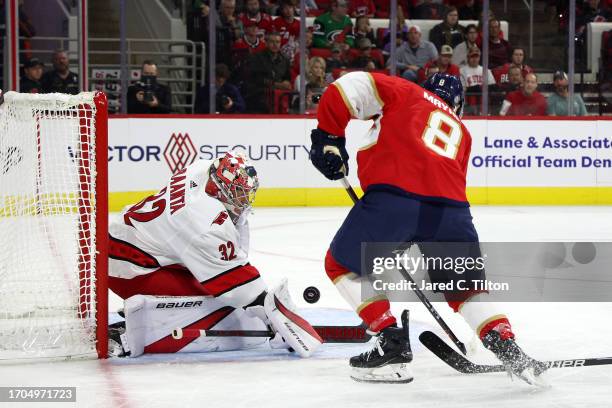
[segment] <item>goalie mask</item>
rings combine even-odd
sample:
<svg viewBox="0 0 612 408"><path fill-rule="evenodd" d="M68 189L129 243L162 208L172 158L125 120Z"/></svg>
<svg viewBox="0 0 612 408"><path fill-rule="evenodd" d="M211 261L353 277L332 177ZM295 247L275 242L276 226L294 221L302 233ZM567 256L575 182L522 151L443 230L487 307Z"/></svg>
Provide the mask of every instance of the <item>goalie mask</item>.
<svg viewBox="0 0 612 408"><path fill-rule="evenodd" d="M214 197L223 202L230 213L235 216L239 216L245 209L250 208L255 198L255 194L259 186L257 174L255 168L249 164L248 159L243 155L232 151L227 153L222 157L214 160L209 169L209 178L205 190L207 194Z"/></svg>

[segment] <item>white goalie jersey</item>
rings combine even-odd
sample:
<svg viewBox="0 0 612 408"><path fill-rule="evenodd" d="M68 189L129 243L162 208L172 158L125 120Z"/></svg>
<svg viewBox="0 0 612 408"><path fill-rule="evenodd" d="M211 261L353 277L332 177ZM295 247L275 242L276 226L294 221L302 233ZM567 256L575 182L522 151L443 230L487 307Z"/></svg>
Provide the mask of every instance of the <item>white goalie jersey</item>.
<svg viewBox="0 0 612 408"><path fill-rule="evenodd" d="M234 225L223 203L205 192L210 161L198 161L173 175L166 186L157 193L124 210L119 219L110 224L109 273L112 278L119 278L119 282L141 278L162 271L179 271L191 273L201 285L206 295L217 297L229 306L240 307L255 299L266 287L257 270L248 263L249 233L247 217L250 210L245 211ZM121 296L121 284L114 280L111 289Z"/></svg>

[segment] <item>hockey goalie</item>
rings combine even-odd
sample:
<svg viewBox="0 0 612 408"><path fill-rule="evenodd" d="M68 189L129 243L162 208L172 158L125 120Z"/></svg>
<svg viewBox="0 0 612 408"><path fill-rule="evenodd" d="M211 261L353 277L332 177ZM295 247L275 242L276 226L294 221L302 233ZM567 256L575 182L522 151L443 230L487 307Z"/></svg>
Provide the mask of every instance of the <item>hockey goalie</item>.
<svg viewBox="0 0 612 408"><path fill-rule="evenodd" d="M267 341L271 347L292 350L302 357L309 357L323 341L312 326L297 314L288 292L286 280L273 290L269 290L256 268L248 262L249 230L247 219L258 188L257 172L240 153L230 152L213 161L198 161L174 174L159 192L124 210L119 220L110 224L109 269L109 285L111 290L125 300L125 321L111 325L109 332L109 349L114 356L138 356L144 353L162 353L219 351L258 347ZM213 329L217 330L236 331L256 330L273 332L273 338L192 336L178 339L172 336L174 330L196 332Z"/></svg>

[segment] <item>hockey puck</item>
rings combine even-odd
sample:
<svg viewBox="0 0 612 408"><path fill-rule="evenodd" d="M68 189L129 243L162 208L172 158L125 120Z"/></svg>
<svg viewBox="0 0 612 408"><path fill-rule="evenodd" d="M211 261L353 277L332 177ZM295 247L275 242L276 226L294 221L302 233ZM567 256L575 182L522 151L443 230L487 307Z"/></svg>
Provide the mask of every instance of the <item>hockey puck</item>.
<svg viewBox="0 0 612 408"><path fill-rule="evenodd" d="M312 286L310 286L305 289L303 293L303 297L306 302L312 304L316 303L320 298L320 292L316 287Z"/></svg>

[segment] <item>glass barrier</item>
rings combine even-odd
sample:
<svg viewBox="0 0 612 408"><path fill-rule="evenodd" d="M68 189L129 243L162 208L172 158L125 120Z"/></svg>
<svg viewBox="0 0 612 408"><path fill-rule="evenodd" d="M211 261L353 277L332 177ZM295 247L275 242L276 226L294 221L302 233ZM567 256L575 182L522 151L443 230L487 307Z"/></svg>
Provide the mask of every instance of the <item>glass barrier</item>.
<svg viewBox="0 0 612 408"><path fill-rule="evenodd" d="M275 4L255 0L245 1L241 11L234 0L223 0L215 11L204 1L194 1L194 13L211 18L211 11L216 12L215 40L216 62L230 66L230 81L243 91L246 104L245 113L273 113L314 112L313 95L317 95L337 77L353 70L388 73L421 85L433 72L446 72L461 79L465 92L465 115L489 115L532 116L598 115L609 113L611 23L604 22L611 15L604 2L573 0L569 2L553 1L493 2L486 0L424 2L399 0L364 2L353 0L282 2ZM288 101L297 101L302 80L306 84L305 107ZM301 53L300 30L306 38ZM275 34L280 34L280 49Z"/></svg>
<svg viewBox="0 0 612 408"><path fill-rule="evenodd" d="M5 82L5 79L7 75L7 63L6 65L5 60L7 53L6 46L7 48L7 41L5 20L6 16L3 0L0 0L0 33L2 40L1 46L0 61L0 89L4 90L7 89Z"/></svg>

